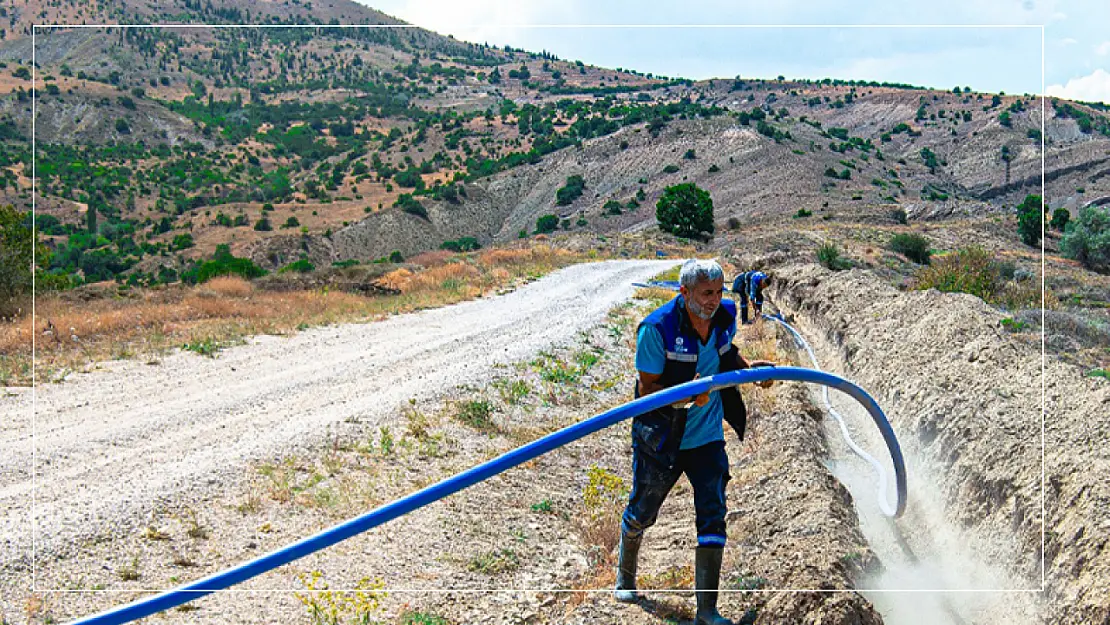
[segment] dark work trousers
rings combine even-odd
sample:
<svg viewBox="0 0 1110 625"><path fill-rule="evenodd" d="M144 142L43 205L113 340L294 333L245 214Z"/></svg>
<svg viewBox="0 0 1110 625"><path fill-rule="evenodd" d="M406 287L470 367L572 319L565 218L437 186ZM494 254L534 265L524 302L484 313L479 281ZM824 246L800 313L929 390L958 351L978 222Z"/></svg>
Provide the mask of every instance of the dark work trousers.
<svg viewBox="0 0 1110 625"><path fill-rule="evenodd" d="M669 469L655 457L633 445L633 485L628 504L622 518L622 530L631 537L637 537L656 522L659 509L681 474L685 473L693 488L694 493L698 546L724 546L726 539L726 517L725 487L730 478L724 441L718 441L695 448L679 451L674 467Z"/></svg>

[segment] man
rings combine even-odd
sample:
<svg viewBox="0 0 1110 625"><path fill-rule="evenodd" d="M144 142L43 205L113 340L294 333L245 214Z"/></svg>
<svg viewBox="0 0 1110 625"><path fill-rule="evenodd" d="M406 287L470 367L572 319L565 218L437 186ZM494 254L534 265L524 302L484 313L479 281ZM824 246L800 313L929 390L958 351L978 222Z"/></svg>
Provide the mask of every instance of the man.
<svg viewBox="0 0 1110 625"><path fill-rule="evenodd" d="M699 625L732 625L716 611L721 564L726 537L725 485L730 478L724 444L723 420L728 422L742 439L747 415L737 388L729 388L700 395L684 407L667 406L635 418L632 425L633 487L622 520L615 598L624 602L636 602L636 573L638 553L644 530L654 524L661 505L681 474L685 473L694 490L698 544L695 554L695 581L698 608L695 622ZM722 299L724 278L720 265L714 261L689 260L683 265L679 278L681 294L649 315L639 326L636 365L639 375L636 391L637 398L703 376L754 366L774 366L770 361L746 361L731 342L736 333L736 304Z"/></svg>
<svg viewBox="0 0 1110 625"><path fill-rule="evenodd" d="M748 305L750 300L754 309L753 321L761 317L763 301L763 289L770 281L770 277L762 271L755 270L742 273L737 276L732 285L732 291L739 295L741 306L741 324L748 324Z"/></svg>

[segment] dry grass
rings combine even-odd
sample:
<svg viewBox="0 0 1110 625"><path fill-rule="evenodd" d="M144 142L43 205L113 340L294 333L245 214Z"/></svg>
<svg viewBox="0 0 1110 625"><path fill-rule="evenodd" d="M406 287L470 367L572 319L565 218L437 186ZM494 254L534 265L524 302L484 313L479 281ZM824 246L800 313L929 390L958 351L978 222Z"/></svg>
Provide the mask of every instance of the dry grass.
<svg viewBox="0 0 1110 625"><path fill-rule="evenodd" d="M235 276L220 276L207 281L198 291L198 293L205 293L210 292L219 296L237 298L244 298L249 296L253 290L252 284L247 280L241 277Z"/></svg>
<svg viewBox="0 0 1110 625"><path fill-rule="evenodd" d="M768 360L781 364L792 364L778 349L777 324L759 318L754 324L740 327L740 339L737 343L744 358L750 361L757 360ZM750 416L771 414L774 410L777 402L777 389L781 386L777 384L767 388L762 388L753 384L747 384L742 390L747 408Z"/></svg>
<svg viewBox="0 0 1110 625"><path fill-rule="evenodd" d="M29 314L0 322L0 385L29 385L33 360L38 380L54 380L99 361L137 357L154 365L173 348L206 340L221 346L251 335L288 333L311 326L373 320L391 314L443 306L507 288L576 262L587 260L584 256L543 245L522 249L496 249L448 257L433 253L425 255L429 266L395 270L379 279L380 284L401 290L401 295L371 297L332 290L266 292L237 277L221 277L195 287L182 286L129 292L123 297L111 288L86 302L70 293L43 295L36 300L36 326L32 328Z"/></svg>
<svg viewBox="0 0 1110 625"><path fill-rule="evenodd" d="M694 587L694 568L689 564L680 566L672 566L660 572L639 575L638 586L645 590L659 589L664 590L671 590L686 589Z"/></svg>
<svg viewBox="0 0 1110 625"><path fill-rule="evenodd" d="M407 260L408 264L415 264L427 268L444 264L456 256L452 252L444 250L430 251L421 253Z"/></svg>

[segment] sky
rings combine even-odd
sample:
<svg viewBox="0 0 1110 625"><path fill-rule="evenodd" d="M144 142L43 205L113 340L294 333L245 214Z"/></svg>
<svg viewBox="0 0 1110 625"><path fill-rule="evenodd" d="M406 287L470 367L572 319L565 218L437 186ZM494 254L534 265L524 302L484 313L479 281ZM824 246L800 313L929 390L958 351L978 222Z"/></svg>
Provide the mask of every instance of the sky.
<svg viewBox="0 0 1110 625"><path fill-rule="evenodd" d="M418 26L465 41L554 53L557 57L610 68L624 68L676 78L822 78L875 80L944 89L967 86L978 92L1051 95L1076 100L1110 102L1110 2L1103 0L932 0L909 2L886 0L685 0L357 0L361 3Z"/></svg>

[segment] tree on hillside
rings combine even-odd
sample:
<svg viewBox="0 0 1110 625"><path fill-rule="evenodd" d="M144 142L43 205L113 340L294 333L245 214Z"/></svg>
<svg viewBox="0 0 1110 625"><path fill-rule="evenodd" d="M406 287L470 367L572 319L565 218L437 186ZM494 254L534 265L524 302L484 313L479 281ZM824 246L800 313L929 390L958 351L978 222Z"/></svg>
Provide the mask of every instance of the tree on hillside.
<svg viewBox="0 0 1110 625"><path fill-rule="evenodd" d="M546 214L537 218L536 227L534 233L539 234L544 234L553 232L558 228L559 220L557 216L552 214Z"/></svg>
<svg viewBox="0 0 1110 625"><path fill-rule="evenodd" d="M95 235L98 231L97 210L98 198L92 198L87 204L87 206L85 218L87 231L91 234Z"/></svg>
<svg viewBox="0 0 1110 625"><path fill-rule="evenodd" d="M1061 251L1067 257L1079 261L1087 268L1103 273L1110 273L1110 208L1104 207L1088 206L1081 211L1077 217L1067 223L1065 234L1061 242Z"/></svg>
<svg viewBox="0 0 1110 625"><path fill-rule="evenodd" d="M1040 243L1044 216L1044 208L1041 196L1037 195L1027 195L1024 201L1017 207L1018 223L1018 232L1023 242L1028 245L1034 247Z"/></svg>
<svg viewBox="0 0 1110 625"><path fill-rule="evenodd" d="M30 226L26 215L16 210L10 205L0 206L0 317L11 313L18 297L30 291L32 286L32 259L37 260L41 266L47 261L49 253L43 244L37 241L37 233Z"/></svg>
<svg viewBox="0 0 1110 625"><path fill-rule="evenodd" d="M661 229L683 237L698 237L703 233L712 234L714 230L713 217L713 204L709 193L692 183L685 183L666 188L657 203L656 217Z"/></svg>
<svg viewBox="0 0 1110 625"><path fill-rule="evenodd" d="M1061 232L1065 232L1067 224L1070 220L1071 216L1069 211L1063 207L1053 210L1050 226L1054 229Z"/></svg>

